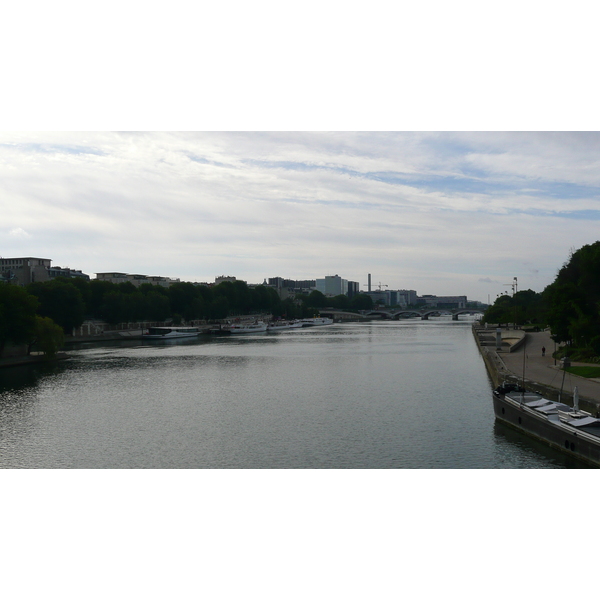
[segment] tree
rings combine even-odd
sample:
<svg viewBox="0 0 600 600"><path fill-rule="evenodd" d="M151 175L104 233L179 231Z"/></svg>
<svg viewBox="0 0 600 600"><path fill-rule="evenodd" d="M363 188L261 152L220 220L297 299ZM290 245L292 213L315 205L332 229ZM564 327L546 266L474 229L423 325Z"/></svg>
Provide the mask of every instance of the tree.
<svg viewBox="0 0 600 600"><path fill-rule="evenodd" d="M349 307L354 310L370 310L373 306L373 302L372 297L366 294L358 294L352 297L349 303Z"/></svg>
<svg viewBox="0 0 600 600"><path fill-rule="evenodd" d="M498 297L493 305L489 307L484 313L483 322L490 323L514 323L518 325L522 325L526 323L542 322L545 318L541 293L539 294L531 290L522 290L511 296L505 294Z"/></svg>
<svg viewBox="0 0 600 600"><path fill-rule="evenodd" d="M322 308L327 306L327 297L321 292L317 290L312 290L308 296L306 303L307 307L318 308Z"/></svg>
<svg viewBox="0 0 600 600"><path fill-rule="evenodd" d="M216 296L209 307L208 312L209 318L214 319L223 319L227 317L229 313L229 303L228 299L224 296Z"/></svg>
<svg viewBox="0 0 600 600"><path fill-rule="evenodd" d="M297 303L291 298L285 298L281 303L281 309L280 314L287 319L295 319L301 317L302 313L301 309Z"/></svg>
<svg viewBox="0 0 600 600"><path fill-rule="evenodd" d="M49 318L36 315L35 323L34 336L30 342L30 346L34 344L45 354L49 357L53 357L64 344L64 333L62 328L56 324Z"/></svg>
<svg viewBox="0 0 600 600"><path fill-rule="evenodd" d="M109 293L115 291L115 284L108 281L100 280L93 280L89 282L90 294L90 298L86 313L96 318L105 318L103 312L103 307L105 303L104 296Z"/></svg>
<svg viewBox="0 0 600 600"><path fill-rule="evenodd" d="M170 308L173 313L181 315L185 320L189 320L201 317L197 314L197 306L194 302L198 295L196 288L192 283L182 282L178 282L169 287Z"/></svg>
<svg viewBox="0 0 600 600"><path fill-rule="evenodd" d="M0 356L2 356L7 342L15 344L27 343L34 333L36 322L36 310L39 304L36 298L21 287L0 282Z"/></svg>
<svg viewBox="0 0 600 600"><path fill-rule="evenodd" d="M278 315L282 313L282 307L281 300L278 293L274 288L262 285L259 285L252 289L252 302L251 306L253 310L268 312Z"/></svg>
<svg viewBox="0 0 600 600"><path fill-rule="evenodd" d="M340 294L330 299L330 303L332 307L342 310L348 309L350 305L350 299L344 294Z"/></svg>
<svg viewBox="0 0 600 600"><path fill-rule="evenodd" d="M103 319L104 319L111 324L116 324L125 321L126 311L124 304L124 294L116 291L112 291L103 295L103 303L100 309L100 313Z"/></svg>
<svg viewBox="0 0 600 600"><path fill-rule="evenodd" d="M90 315L90 306L92 293L91 290L91 283L89 280L79 277L65 278L67 277L60 277L55 279L57 280L66 283L72 284L74 286L78 289L80 293L84 303L84 315Z"/></svg>
<svg viewBox="0 0 600 600"><path fill-rule="evenodd" d="M581 347L589 347L600 330L600 240L571 253L569 260L559 271L554 282L545 289L542 295L547 308L547 322L550 326L555 337L558 342L568 342Z"/></svg>
<svg viewBox="0 0 600 600"><path fill-rule="evenodd" d="M156 291L151 291L146 296L146 312L145 317L151 321L164 321L170 316L170 305L169 298L163 294Z"/></svg>
<svg viewBox="0 0 600 600"><path fill-rule="evenodd" d="M31 284L27 287L27 291L38 298L40 304L38 313L42 316L50 317L54 322L62 327L64 331L70 333L72 329L82 325L84 318L84 302L81 294L75 285L65 279L57 279L47 282L38 282Z"/></svg>

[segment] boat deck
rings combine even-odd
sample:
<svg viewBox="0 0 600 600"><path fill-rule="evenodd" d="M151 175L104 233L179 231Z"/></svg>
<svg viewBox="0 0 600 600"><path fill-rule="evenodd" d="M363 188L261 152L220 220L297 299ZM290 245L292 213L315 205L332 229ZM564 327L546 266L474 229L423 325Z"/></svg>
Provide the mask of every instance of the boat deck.
<svg viewBox="0 0 600 600"><path fill-rule="evenodd" d="M586 433L600 440L600 419L594 417L588 413L578 412L574 408L562 403L546 399L538 394L530 392L525 393L513 392L504 395L508 398L526 409L533 411L558 427L564 426L572 431ZM568 416L572 416L571 420Z"/></svg>

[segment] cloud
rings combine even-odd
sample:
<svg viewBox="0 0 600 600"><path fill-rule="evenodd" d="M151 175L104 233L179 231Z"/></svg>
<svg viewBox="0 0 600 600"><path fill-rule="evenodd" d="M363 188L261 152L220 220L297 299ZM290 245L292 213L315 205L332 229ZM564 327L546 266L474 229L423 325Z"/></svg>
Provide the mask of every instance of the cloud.
<svg viewBox="0 0 600 600"><path fill-rule="evenodd" d="M31 237L32 236L23 229L19 227L10 230L8 234L10 237L18 239L27 239Z"/></svg>
<svg viewBox="0 0 600 600"><path fill-rule="evenodd" d="M224 272L255 283L267 277L314 278L333 273L364 284L367 273L395 288L417 289L420 293L463 294L483 301L493 285L503 292L503 282L519 277L519 287L543 290L567 258L569 249L596 241L600 206L600 136L596 134L321 132L51 133L0 134L0 193L6 200L2 217L8 233L4 253L25 254L44 256L90 273L110 270L149 273L205 282Z"/></svg>

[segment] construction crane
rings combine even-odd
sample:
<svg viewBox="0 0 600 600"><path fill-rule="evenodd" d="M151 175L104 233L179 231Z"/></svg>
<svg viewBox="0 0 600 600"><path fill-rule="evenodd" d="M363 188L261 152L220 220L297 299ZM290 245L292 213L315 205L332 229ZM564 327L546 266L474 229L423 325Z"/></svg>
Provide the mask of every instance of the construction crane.
<svg viewBox="0 0 600 600"><path fill-rule="evenodd" d="M382 291L381 287L389 287L389 285L387 284L383 284L380 282L377 284L374 285L378 285L378 291ZM372 284L363 284L366 285L368 287Z"/></svg>

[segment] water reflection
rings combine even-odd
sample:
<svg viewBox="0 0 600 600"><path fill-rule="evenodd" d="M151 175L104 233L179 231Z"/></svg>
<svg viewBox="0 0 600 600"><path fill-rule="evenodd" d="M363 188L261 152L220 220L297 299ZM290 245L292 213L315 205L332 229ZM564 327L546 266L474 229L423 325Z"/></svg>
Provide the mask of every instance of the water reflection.
<svg viewBox="0 0 600 600"><path fill-rule="evenodd" d="M63 362L44 363L40 363L28 365L24 365L0 369L0 402L2 401L3 393L7 391L34 386L44 377L59 371L63 367Z"/></svg>
<svg viewBox="0 0 600 600"><path fill-rule="evenodd" d="M572 466L511 439L495 428L489 380L468 323L439 320L347 324L270 334L174 340L147 344L132 339L100 346L84 344L71 350L72 359L54 367L31 367L11 373L0 389L0 467L93 468L515 468Z"/></svg>
<svg viewBox="0 0 600 600"><path fill-rule="evenodd" d="M494 434L498 453L502 460L506 462L505 468L524 468L535 467L581 469L594 468L589 465L551 447L546 444L515 429L499 421L494 422ZM540 464L540 457L546 458L545 464Z"/></svg>

